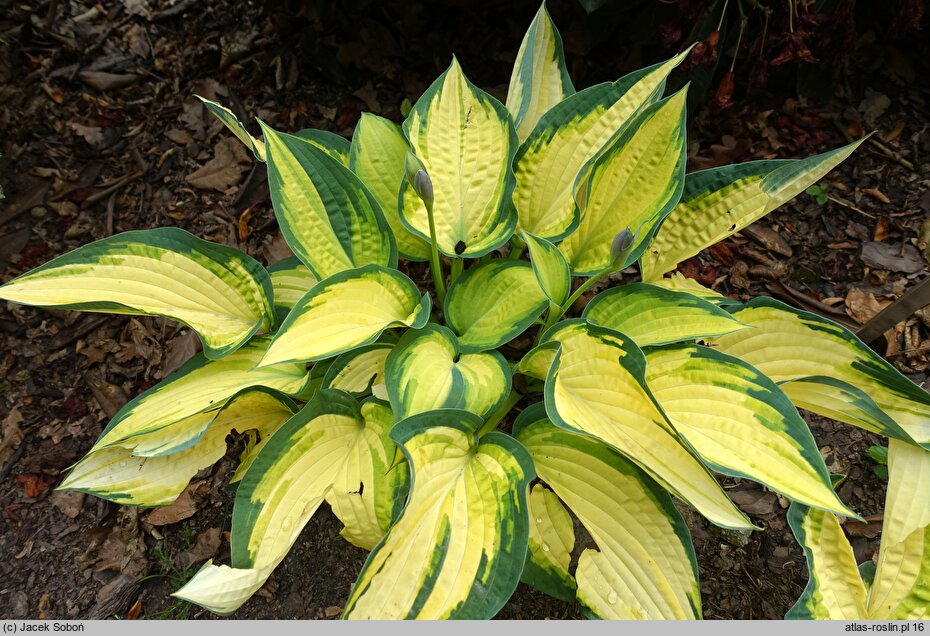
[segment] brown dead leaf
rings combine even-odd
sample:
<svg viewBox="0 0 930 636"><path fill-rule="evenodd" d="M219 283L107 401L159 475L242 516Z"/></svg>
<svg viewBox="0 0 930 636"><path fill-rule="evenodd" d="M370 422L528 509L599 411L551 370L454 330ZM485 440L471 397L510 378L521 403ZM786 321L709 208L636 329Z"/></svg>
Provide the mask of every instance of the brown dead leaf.
<svg viewBox="0 0 930 636"><path fill-rule="evenodd" d="M877 314L885 307L890 304L890 301L881 301L877 300L874 294L855 288L850 288L846 297L846 313L859 324L864 324Z"/></svg>
<svg viewBox="0 0 930 636"><path fill-rule="evenodd" d="M92 88L103 91L123 88L134 84L138 82L142 79L142 75L132 74L117 74L95 71L81 71L78 75L80 80Z"/></svg>
<svg viewBox="0 0 930 636"><path fill-rule="evenodd" d="M96 400L108 418L114 417L119 410L128 401L128 397L121 387L107 382L90 374L83 374L84 379L90 388Z"/></svg>
<svg viewBox="0 0 930 636"><path fill-rule="evenodd" d="M217 553L220 547L222 534L220 528L210 528L198 534L194 545L191 549L183 552L179 556L179 560L182 567L187 569L196 564L214 557Z"/></svg>
<svg viewBox="0 0 930 636"><path fill-rule="evenodd" d="M93 568L94 578L103 584L98 591L95 604L84 617L90 619L108 618L123 612L133 596L138 585L150 567L146 554L146 546L139 530L139 507L119 507L114 524L93 528L88 532L89 542L88 549L74 560L79 568Z"/></svg>
<svg viewBox="0 0 930 636"><path fill-rule="evenodd" d="M268 265L271 265L294 255L292 251L286 242L280 231L273 239L265 241L262 245L262 251Z"/></svg>
<svg viewBox="0 0 930 636"><path fill-rule="evenodd" d="M224 192L241 181L242 174L249 163L249 159L243 145L236 139L229 137L225 137L214 145L214 156L205 165L186 177L188 183L197 188Z"/></svg>
<svg viewBox="0 0 930 636"><path fill-rule="evenodd" d="M17 480L22 486L27 497L33 498L38 497L44 493L52 483L43 475L35 473L23 473L17 476Z"/></svg>
<svg viewBox="0 0 930 636"><path fill-rule="evenodd" d="M192 516L197 512L198 508L192 497L192 492L205 482L195 482L188 485L187 487L171 505L153 510L146 518L147 522L154 526L160 526L173 524Z"/></svg>
<svg viewBox="0 0 930 636"><path fill-rule="evenodd" d="M780 234L771 228L760 224L753 224L741 230L741 234L750 237L768 250L787 257L792 256L793 252L792 248Z"/></svg>
<svg viewBox="0 0 930 636"><path fill-rule="evenodd" d="M888 237L889 222L887 217L882 217L876 224L873 236L873 240L877 242L882 242Z"/></svg>
<svg viewBox="0 0 930 636"><path fill-rule="evenodd" d="M177 370L188 360L202 349L202 344L196 332L192 330L186 330L169 342L161 367L154 375L156 379L162 379L173 373Z"/></svg>
<svg viewBox="0 0 930 636"><path fill-rule="evenodd" d="M323 616L326 618L333 618L340 615L343 611L343 608L336 606L328 606L323 611Z"/></svg>
<svg viewBox="0 0 930 636"><path fill-rule="evenodd" d="M883 203L890 204L891 201L886 195L876 188L863 188L861 192Z"/></svg>
<svg viewBox="0 0 930 636"><path fill-rule="evenodd" d="M126 620L136 620L140 616L142 608L142 599L140 598L131 606L126 615Z"/></svg>
<svg viewBox="0 0 930 636"><path fill-rule="evenodd" d="M23 441L23 434L20 428L23 419L18 405L13 407L0 424L0 466L4 466L16 450Z"/></svg>
<svg viewBox="0 0 930 636"><path fill-rule="evenodd" d="M85 496L83 492L69 491L55 491L49 497L49 502L53 505L67 517L73 519L79 515L82 509Z"/></svg>
<svg viewBox="0 0 930 636"><path fill-rule="evenodd" d="M180 145L186 145L194 143L194 139L188 132L178 129L170 129L165 132L165 136L172 141Z"/></svg>
<svg viewBox="0 0 930 636"><path fill-rule="evenodd" d="M752 515L759 516L772 515L778 508L778 501L774 493L764 491L755 489L750 490L730 491L728 493L730 497L738 507L746 513Z"/></svg>
<svg viewBox="0 0 930 636"><path fill-rule="evenodd" d="M97 127L86 126L76 123L70 123L69 126L74 132L85 140L90 146L98 146L105 140L101 128Z"/></svg>
<svg viewBox="0 0 930 636"><path fill-rule="evenodd" d="M845 531L848 536L855 537L876 538L881 534L883 523L883 514L867 515L864 522L852 519L847 520L843 525Z"/></svg>
<svg viewBox="0 0 930 636"><path fill-rule="evenodd" d="M911 274L923 271L926 266L916 247L908 243L903 244L883 243L871 241L862 243L861 261L871 268Z"/></svg>

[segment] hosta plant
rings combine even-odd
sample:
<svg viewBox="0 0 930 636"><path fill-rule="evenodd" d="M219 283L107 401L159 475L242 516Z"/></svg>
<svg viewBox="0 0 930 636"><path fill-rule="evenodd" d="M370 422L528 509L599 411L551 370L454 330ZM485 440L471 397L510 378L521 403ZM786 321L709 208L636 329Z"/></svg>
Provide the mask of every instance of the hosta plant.
<svg viewBox="0 0 930 636"><path fill-rule="evenodd" d="M123 407L61 485L126 505L157 506L172 503L196 472L223 457L229 433L247 434L248 442L230 486L235 489L230 564L207 563L176 595L223 615L234 611L265 583L324 500L344 525L343 537L371 552L344 606L345 618L489 618L503 606L521 580L561 599L577 599L591 616L606 618L698 618L702 615L697 566L688 528L672 501L672 495L723 528L755 529L720 486L713 472L757 481L824 519L857 514L837 498L819 451L796 406L891 437L925 462L930 442L930 397L838 325L763 297L742 305L671 272L677 263L747 226L807 188L854 151L856 144L806 159L756 162L685 174L685 90L664 97L665 80L688 52L617 80L575 92L566 70L559 35L541 7L519 50L505 105L469 82L457 60L420 97L401 126L374 115L363 115L350 141L323 131L280 132L261 122L257 138L221 104L205 103L265 165L279 229L296 256L266 268L245 254L172 228L127 232L86 245L4 285L0 298L40 306L167 317L192 327L203 341L203 353ZM603 291L574 319L566 312L595 281L638 263L641 281ZM909 533L886 571L927 552L926 534ZM573 563L574 518L595 542ZM415 261L427 262L433 283L420 288L407 274ZM925 511L907 522L927 528L925 470L921 499L899 505ZM892 592L905 595L925 584L927 567Z"/></svg>

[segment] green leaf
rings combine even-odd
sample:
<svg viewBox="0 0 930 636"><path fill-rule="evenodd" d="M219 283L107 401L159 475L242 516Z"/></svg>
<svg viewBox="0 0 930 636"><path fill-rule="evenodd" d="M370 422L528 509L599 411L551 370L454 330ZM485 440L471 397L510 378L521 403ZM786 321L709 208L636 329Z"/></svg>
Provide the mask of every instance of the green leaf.
<svg viewBox="0 0 930 636"><path fill-rule="evenodd" d="M385 364L386 387L394 413L399 421L412 415L432 410L449 408L465 410L486 418L506 399L511 387L511 373L505 358L496 351L477 353L463 353L455 334L443 326L431 323L421 329L407 331L387 357Z"/></svg>
<svg viewBox="0 0 930 636"><path fill-rule="evenodd" d="M347 394L333 390L322 390L300 411L277 430L249 467L236 493L231 536L231 567L208 562L188 583L172 595L224 615L233 612L261 587L295 542L304 526L324 500L328 500L345 525L344 536L369 546L377 542L390 520L389 509L402 494L407 474L404 465L390 470L396 447L387 435L392 419L387 407L373 400L359 404Z"/></svg>
<svg viewBox="0 0 930 636"><path fill-rule="evenodd" d="M930 395L899 372L843 327L811 313L799 311L772 299L761 297L730 311L737 320L752 327L713 340L714 346L749 363L778 383L807 379L806 389L800 394L789 384L785 386L786 391L798 406L858 426L866 422L876 426L881 424L871 407L872 403L898 424L898 429L882 429L881 433L930 448ZM851 411L856 413L855 417L846 416ZM846 403L838 407L838 400ZM833 381L822 381L825 376Z"/></svg>
<svg viewBox="0 0 930 636"><path fill-rule="evenodd" d="M565 64L562 40L543 3L526 33L519 49L511 76L506 105L512 117L520 142L524 141L545 112L575 92Z"/></svg>
<svg viewBox="0 0 930 636"><path fill-rule="evenodd" d="M245 389L220 408L190 417L147 434L138 435L90 453L74 466L58 489L81 491L122 505L163 506L172 503L182 492L197 472L212 465L227 453L226 437L234 430L240 433L254 429L263 437L270 435L297 410L293 402L284 396L266 389ZM196 436L186 444L178 444L178 428L183 433L192 423ZM165 448L171 451L154 454L145 446Z"/></svg>
<svg viewBox="0 0 930 636"><path fill-rule="evenodd" d="M0 287L0 298L29 305L103 313L162 316L188 325L200 336L207 358L219 359L240 347L255 333L270 326L273 315L271 304L272 284L267 272L257 261L233 248L202 240L177 227L125 232L90 243L56 258Z"/></svg>
<svg viewBox="0 0 930 636"><path fill-rule="evenodd" d="M668 422L645 383L646 360L640 349L625 336L575 319L561 322L545 338L561 345L549 370L545 388L546 411L557 426L600 439L623 453L666 488L690 504L715 524L732 528L754 528L726 496L714 478L687 443Z"/></svg>
<svg viewBox="0 0 930 636"><path fill-rule="evenodd" d="M375 342L384 330L391 327L404 326L417 328L425 324L430 315L430 302L428 294L422 296L414 283L399 271L374 265L368 265L361 268L345 271L321 281L295 305L280 328L261 362L262 366L291 362L321 360Z"/></svg>
<svg viewBox="0 0 930 636"><path fill-rule="evenodd" d="M255 369L256 364L263 356L271 337L263 336L253 339L243 347L220 360L210 362L203 354L196 354L175 373L130 401L111 420L91 450L95 451L139 435L153 432L192 416L218 407L245 388L262 386L293 396L300 394L310 381L304 364L286 364Z"/></svg>
<svg viewBox="0 0 930 636"><path fill-rule="evenodd" d="M580 558L576 574L578 600L598 617L608 619L695 619L701 617L697 564L688 528L666 492L619 453L597 440L560 429L550 423L541 404L535 404L522 412L514 426L514 434L530 453L539 475L579 519L596 543L598 549L585 549Z"/></svg>
<svg viewBox="0 0 930 636"><path fill-rule="evenodd" d="M521 229L555 242L566 236L577 227L580 218L573 199L576 177L584 166L635 113L661 96L667 76L687 56L687 51L665 62L628 75L614 82L596 85L566 98L546 112L520 147L513 161L516 184L513 200L517 210Z"/></svg>
<svg viewBox="0 0 930 636"><path fill-rule="evenodd" d="M679 200L684 182L686 153L685 142L686 90L682 91L645 108L618 131L582 170L575 186L574 197L581 214L581 220L577 229L559 245L576 276L591 276L610 266L622 269L637 260L662 222ZM634 243L623 262L613 263L611 244L615 236L627 227L635 233Z"/></svg>
<svg viewBox="0 0 930 636"><path fill-rule="evenodd" d="M524 564L528 542L527 487L535 475L532 462L523 447L507 435L495 431L477 440L476 433L484 421L473 414L452 409L419 414L397 424L391 434L407 457L413 473L413 486L403 513L382 542L370 554L345 606L345 619L487 619L495 615L515 590Z"/></svg>
<svg viewBox="0 0 930 636"><path fill-rule="evenodd" d="M790 401L772 381L742 360L702 346L682 345L674 347L651 349L646 354L646 382L659 404L674 426L712 469L731 476L751 479L800 502L848 516L857 516L839 500L833 489L828 471L809 429Z"/></svg>
<svg viewBox="0 0 930 636"><path fill-rule="evenodd" d="M399 254L408 260L424 261L429 258L430 251L429 244L411 232L401 223L399 213L399 198L405 174L405 161L408 145L400 127L386 119L363 112L355 130L349 155L349 166L368 188L378 202L395 238Z"/></svg>
<svg viewBox="0 0 930 636"><path fill-rule="evenodd" d="M511 199L514 183L511 165L517 146L517 138L509 115L503 105L467 80L456 59L417 101L403 126L412 150L425 167L433 186L434 198L433 209L438 249L450 257L476 258L502 246L514 232L516 219ZM402 196L401 220L411 231L425 240L429 240L428 216L424 203L406 180Z"/></svg>
<svg viewBox="0 0 930 636"><path fill-rule="evenodd" d="M217 117L253 154L257 160L265 162L265 149L264 142L252 136L234 113L230 110L220 104L204 98L198 95L195 95L213 115Z"/></svg>
<svg viewBox="0 0 930 636"><path fill-rule="evenodd" d="M533 269L540 287L554 305L561 306L568 298L571 291L571 268L559 249L551 242L525 231L521 234L529 250L531 262Z"/></svg>
<svg viewBox="0 0 930 636"><path fill-rule="evenodd" d="M494 349L508 342L529 328L550 303L540 287L531 265L525 261L499 259L477 264L466 271L449 287L445 302L444 312L447 324L458 334L461 351L471 353Z"/></svg>
<svg viewBox="0 0 930 636"><path fill-rule="evenodd" d="M883 518L881 547L874 579L868 601L869 618L873 620L930 620L930 451L891 439L888 451L889 478Z"/></svg>
<svg viewBox="0 0 930 636"><path fill-rule="evenodd" d="M837 519L832 513L817 509L812 509L794 502L789 509L788 516L789 525L804 551L809 571L809 580L803 594L786 615L785 619L862 620L867 618L866 607L867 592L860 576L852 550Z"/></svg>
<svg viewBox="0 0 930 636"><path fill-rule="evenodd" d="M295 136L277 132L261 122L266 142L269 187L276 216L287 244L318 279L326 278L342 271L370 264L393 267L398 263L396 245L378 202L354 173L319 147Z"/></svg>
<svg viewBox="0 0 930 636"><path fill-rule="evenodd" d="M741 230L787 202L824 176L851 154L865 139L823 154L799 160L775 161L759 161L710 169L689 174L686 179L681 201L668 216L643 256L641 266L644 281L650 281L675 268L677 264L697 254L702 250Z"/></svg>
<svg viewBox="0 0 930 636"><path fill-rule="evenodd" d="M527 560L520 580L551 596L570 603L575 600L577 586L573 576L568 572L575 541L575 537L572 518L554 493L540 482L533 486L528 498L530 528Z"/></svg>
<svg viewBox="0 0 930 636"><path fill-rule="evenodd" d="M600 293L588 303L582 315L588 322L621 332L630 337L640 347L668 344L685 341L692 341L713 336L724 335L745 328L726 311L707 301L685 292L673 291L645 283L634 283L613 288Z"/></svg>
<svg viewBox="0 0 930 636"><path fill-rule="evenodd" d="M304 129L294 133L294 136L308 142L327 153L331 157L335 159L344 165L349 166L349 158L350 142L344 137L329 131L314 129Z"/></svg>

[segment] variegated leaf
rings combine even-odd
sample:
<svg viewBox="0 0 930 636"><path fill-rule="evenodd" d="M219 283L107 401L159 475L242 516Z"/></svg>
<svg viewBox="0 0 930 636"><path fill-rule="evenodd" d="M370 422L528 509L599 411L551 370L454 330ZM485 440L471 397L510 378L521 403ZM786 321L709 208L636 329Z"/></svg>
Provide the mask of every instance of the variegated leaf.
<svg viewBox="0 0 930 636"><path fill-rule="evenodd" d="M540 287L531 265L525 261L506 259L498 259L475 265L466 271L450 286L445 301L444 312L447 324L457 333L462 352L471 353L494 349L512 340L531 326L550 303Z"/></svg>
<svg viewBox="0 0 930 636"><path fill-rule="evenodd" d="M190 326L200 335L206 357L218 359L242 346L256 331L269 327L273 316L271 304L272 286L268 273L257 261L233 248L204 241L177 227L125 232L90 243L56 258L0 287L0 298L23 304L104 313L163 316Z"/></svg>
<svg viewBox="0 0 930 636"><path fill-rule="evenodd" d="M548 420L542 405L533 405L522 413L515 424L514 433L531 455L539 475L580 520L597 545L598 550L586 549L580 557L576 574L578 600L598 617L608 619L694 619L702 617L697 564L688 528L666 492L623 456L602 442L555 427Z"/></svg>
<svg viewBox="0 0 930 636"><path fill-rule="evenodd" d="M262 362L262 366L294 361L312 361L328 358L374 342L385 328L400 326L419 328L428 321L431 307L428 293L422 296L414 283L399 271L374 265L370 265L334 275L320 282L295 305L275 336Z"/></svg>
<svg viewBox="0 0 930 636"><path fill-rule="evenodd" d="M640 347L668 344L728 334L746 327L733 318L729 313L709 302L685 292L667 290L650 284L634 283L612 288L597 295L586 306L582 315L588 322L621 332L628 336Z"/></svg>
<svg viewBox="0 0 930 636"><path fill-rule="evenodd" d="M566 236L577 227L579 219L573 196L577 176L582 168L635 113L661 96L667 76L688 55L686 51L665 62L630 74L612 83L600 84L581 91L565 99L545 113L521 146L514 159L516 186L513 199L517 210L521 229L555 242Z"/></svg>
<svg viewBox="0 0 930 636"><path fill-rule="evenodd" d="M519 49L511 76L507 97L506 106L512 117L520 142L524 141L545 112L575 92L566 67L561 37L543 3L526 33Z"/></svg>
<svg viewBox="0 0 930 636"><path fill-rule="evenodd" d="M403 449L413 472L412 489L404 511L384 539L370 555L347 601L343 617L351 619L486 619L492 617L508 599L518 583L526 555L528 535L527 486L534 477L533 465L525 450L512 438L496 431L477 439L476 433L483 423L479 416L463 411L445 409L414 416L395 425L391 436Z"/></svg>
<svg viewBox="0 0 930 636"><path fill-rule="evenodd" d="M433 208L438 249L448 256L473 258L481 256L503 245L515 231L516 219L511 198L514 185L511 163L517 148L517 138L509 115L501 103L468 81L454 58L452 64L417 101L404 124L404 131L416 156L421 160L431 180L434 194ZM426 241L430 237L427 211L423 202L405 180L400 217L405 226Z"/></svg>
<svg viewBox="0 0 930 636"><path fill-rule="evenodd" d="M685 137L686 91L682 91L649 106L635 116L611 138L599 152L582 170L576 183L574 198L581 215L579 226L559 246L576 276L592 276L611 266L620 270L637 260L662 222L680 198L685 176ZM634 241L623 263L614 263L610 248L614 237L627 227L634 232Z"/></svg>
<svg viewBox="0 0 930 636"><path fill-rule="evenodd" d="M652 242L643 254L641 266L644 281L651 281L660 277L681 262L751 224L796 196L823 177L852 153L864 140L859 141L823 154L799 160L775 161L760 161L709 169L688 175L680 202L666 219Z"/></svg>
<svg viewBox="0 0 930 636"><path fill-rule="evenodd" d="M389 120L367 113L363 113L356 127L349 155L349 166L368 188L380 204L383 214L395 238L399 254L408 260L424 261L429 258L430 251L429 244L411 232L401 223L399 213L399 199L405 174L405 160L408 144L400 127Z"/></svg>
<svg viewBox="0 0 930 636"><path fill-rule="evenodd" d="M568 430L598 438L622 452L666 488L693 506L715 524L732 528L754 528L726 496L720 486L685 441L666 420L645 382L646 359L640 349L630 340L618 333L588 324L577 318L560 323L546 338L560 345L546 379L545 400L547 413L555 424Z"/></svg>
<svg viewBox="0 0 930 636"><path fill-rule="evenodd" d="M416 414L437 409L462 409L486 418L506 399L511 387L511 373L506 361L498 351L475 353L462 353L456 337L448 328L435 324L428 324L423 329L407 331L387 357L385 364L386 387L394 413L399 421Z"/></svg>
<svg viewBox="0 0 930 636"><path fill-rule="evenodd" d="M314 144L295 136L277 132L262 123L266 144L269 187L272 201L284 238L294 253L319 280L343 271L370 264L393 267L397 264L396 245L378 202L354 173L328 153Z"/></svg>

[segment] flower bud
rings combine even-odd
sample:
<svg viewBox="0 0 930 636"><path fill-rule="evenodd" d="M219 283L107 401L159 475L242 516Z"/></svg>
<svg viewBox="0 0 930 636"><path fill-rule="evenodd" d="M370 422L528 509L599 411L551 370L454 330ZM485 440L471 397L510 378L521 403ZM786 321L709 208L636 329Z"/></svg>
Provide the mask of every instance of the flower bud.
<svg viewBox="0 0 930 636"><path fill-rule="evenodd" d="M610 250L613 265L618 268L624 267L627 259L634 245L636 237L634 233L627 227L617 234L613 239Z"/></svg>
<svg viewBox="0 0 930 636"><path fill-rule="evenodd" d="M408 150L406 155L405 168L407 178L414 190L427 206L431 206L433 202L434 198L433 188L431 180L423 164L415 154Z"/></svg>

